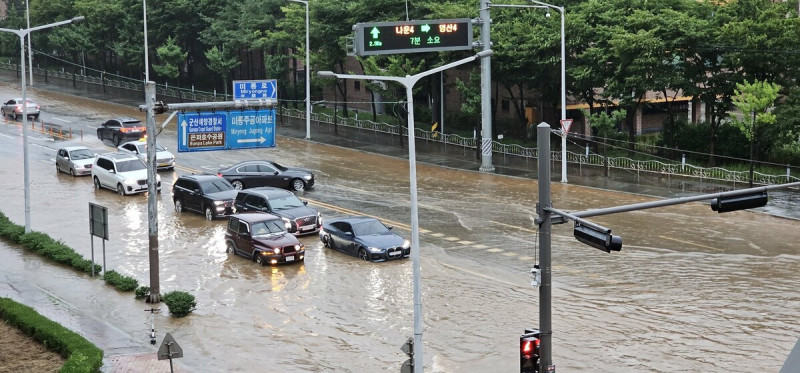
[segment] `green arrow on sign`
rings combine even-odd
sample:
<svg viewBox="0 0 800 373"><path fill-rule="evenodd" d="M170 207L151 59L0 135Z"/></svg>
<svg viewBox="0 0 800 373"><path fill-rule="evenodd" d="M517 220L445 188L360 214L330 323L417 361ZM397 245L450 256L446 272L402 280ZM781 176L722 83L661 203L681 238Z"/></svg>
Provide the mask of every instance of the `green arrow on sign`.
<svg viewBox="0 0 800 373"><path fill-rule="evenodd" d="M380 33L377 27L373 27L373 29L369 32L371 33L373 38L376 39L378 38Z"/></svg>
<svg viewBox="0 0 800 373"><path fill-rule="evenodd" d="M422 32L426 33L430 31L430 26L428 24L424 24L423 26L422 24L420 28Z"/></svg>

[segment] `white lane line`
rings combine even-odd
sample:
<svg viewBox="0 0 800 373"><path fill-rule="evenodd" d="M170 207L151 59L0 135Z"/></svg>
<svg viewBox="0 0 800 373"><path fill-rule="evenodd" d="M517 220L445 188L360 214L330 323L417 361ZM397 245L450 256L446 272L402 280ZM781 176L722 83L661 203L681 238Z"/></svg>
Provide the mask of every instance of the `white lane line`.
<svg viewBox="0 0 800 373"><path fill-rule="evenodd" d="M30 145L35 146L49 150L54 150L54 149L47 146L42 145L34 143Z"/></svg>
<svg viewBox="0 0 800 373"><path fill-rule="evenodd" d="M86 127L94 129L96 129L99 127L97 126L93 126L87 125Z"/></svg>
<svg viewBox="0 0 800 373"><path fill-rule="evenodd" d="M14 137L8 135L2 134L0 134L0 136L2 136L8 138L13 139Z"/></svg>
<svg viewBox="0 0 800 373"><path fill-rule="evenodd" d="M67 120L59 118L52 118L55 120L64 122L68 123L72 123L72 121Z"/></svg>

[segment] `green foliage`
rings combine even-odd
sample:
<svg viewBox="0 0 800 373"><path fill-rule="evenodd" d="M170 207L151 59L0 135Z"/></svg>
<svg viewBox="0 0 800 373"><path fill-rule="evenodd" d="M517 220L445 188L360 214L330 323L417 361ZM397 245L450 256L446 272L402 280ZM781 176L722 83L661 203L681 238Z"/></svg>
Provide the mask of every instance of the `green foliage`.
<svg viewBox="0 0 800 373"><path fill-rule="evenodd" d="M217 48L217 46L214 46L205 52L205 56L209 61L208 65L209 69L216 73L225 80L225 84L227 85L227 78L230 73L230 71L241 63L237 58L226 53L225 46L221 49Z"/></svg>
<svg viewBox="0 0 800 373"><path fill-rule="evenodd" d="M165 44L157 48L157 57L162 63L157 65L153 65L153 70L159 74L170 79L176 79L180 74L179 68L181 64L185 62L188 54L185 52L177 45L172 37L168 37Z"/></svg>
<svg viewBox="0 0 800 373"><path fill-rule="evenodd" d="M480 74L472 72L469 76L469 81L466 83L460 79L456 79L456 88L462 98L460 113L468 122L478 122L481 117L481 98L480 85L481 79Z"/></svg>
<svg viewBox="0 0 800 373"><path fill-rule="evenodd" d="M138 285L138 281L134 278L122 275L112 269L111 271L107 271L104 275L104 278L106 283L115 287L120 291L127 292L134 291Z"/></svg>
<svg viewBox="0 0 800 373"><path fill-rule="evenodd" d="M162 300L168 307L170 313L177 317L184 317L194 310L196 306L195 297L187 292L179 291L172 291L162 295Z"/></svg>
<svg viewBox="0 0 800 373"><path fill-rule="evenodd" d="M736 84L735 94L733 97L733 104L740 110L743 115L743 120L733 120L732 123L741 130L750 141L757 135L760 126L774 124L776 120L776 114L767 111L773 106L781 86L776 84L757 80L752 83L746 81L742 84Z"/></svg>
<svg viewBox="0 0 800 373"><path fill-rule="evenodd" d="M138 299L143 299L149 297L150 293L150 287L148 286L139 286L135 291L135 298Z"/></svg>
<svg viewBox="0 0 800 373"><path fill-rule="evenodd" d="M7 298L0 298L0 318L4 319L7 323L17 328L25 334L44 344L48 348L67 359L60 372L79 373L88 373L99 372L102 365L103 351L87 340L76 333L41 315L31 308Z"/></svg>

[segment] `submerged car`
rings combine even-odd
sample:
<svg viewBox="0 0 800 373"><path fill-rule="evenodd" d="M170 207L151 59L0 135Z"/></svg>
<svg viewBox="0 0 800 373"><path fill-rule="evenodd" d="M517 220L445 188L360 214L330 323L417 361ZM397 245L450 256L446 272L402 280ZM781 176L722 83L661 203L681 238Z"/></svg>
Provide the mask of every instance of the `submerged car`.
<svg viewBox="0 0 800 373"><path fill-rule="evenodd" d="M15 121L18 117L23 115L23 102L22 98L15 98L7 101L3 103L2 108L0 108L0 113L4 116L11 116ZM29 99L26 102L26 108L27 116L31 117L38 118L40 114L40 106Z"/></svg>
<svg viewBox="0 0 800 373"><path fill-rule="evenodd" d="M144 163L138 158L132 155L123 153L108 153L97 156L91 169L92 177L95 189L98 190L105 188L112 190L116 190L119 195L126 195L140 193L144 193L148 191L147 178L147 169ZM160 175L156 175L156 186L159 193L161 188L161 180Z"/></svg>
<svg viewBox="0 0 800 373"><path fill-rule="evenodd" d="M94 162L95 154L85 146L73 146L59 149L56 156L56 168L58 172L63 172L73 176L86 175L90 175L93 162Z"/></svg>
<svg viewBox="0 0 800 373"><path fill-rule="evenodd" d="M218 175L226 179L239 190L249 188L268 186L300 191L310 188L314 185L315 181L313 172L304 169L284 167L275 162L267 160L252 160L238 163L232 166L218 170Z"/></svg>
<svg viewBox="0 0 800 373"><path fill-rule="evenodd" d="M235 200L235 209L239 212L244 212L253 211L270 213L279 216L283 221L288 232L297 235L312 234L318 232L322 224L321 214L317 211L307 206L307 202L301 200L291 192L281 189L270 187L261 187L239 191Z"/></svg>
<svg viewBox="0 0 800 373"><path fill-rule="evenodd" d="M122 142L133 140L138 140L144 138L146 134L146 127L142 124L140 120L133 118L114 118L102 123L97 129L97 137L101 140L110 139L115 146L119 146Z"/></svg>
<svg viewBox="0 0 800 373"><path fill-rule="evenodd" d="M385 261L410 257L410 241L392 232L392 228L385 225L377 219L365 216L354 216L326 221L319 233L319 237L325 247L334 249L367 261Z"/></svg>
<svg viewBox="0 0 800 373"><path fill-rule="evenodd" d="M233 186L224 179L214 175L185 175L179 177L172 187L174 207L176 212L180 213L186 210L190 210L203 213L208 221L216 218L230 215L235 212L234 199L238 192Z"/></svg>
<svg viewBox="0 0 800 373"><path fill-rule="evenodd" d="M283 221L280 217L266 213L249 213L230 215L225 235L226 251L230 254L237 254L253 260L260 265L289 263L303 261L305 253L304 245L293 235L286 231Z"/></svg>
<svg viewBox="0 0 800 373"><path fill-rule="evenodd" d="M147 142L140 140L127 142L118 147L119 152L129 153L139 157L143 162L147 163ZM156 146L156 162L158 170L170 170L174 169L175 163L175 156L164 147L157 143Z"/></svg>

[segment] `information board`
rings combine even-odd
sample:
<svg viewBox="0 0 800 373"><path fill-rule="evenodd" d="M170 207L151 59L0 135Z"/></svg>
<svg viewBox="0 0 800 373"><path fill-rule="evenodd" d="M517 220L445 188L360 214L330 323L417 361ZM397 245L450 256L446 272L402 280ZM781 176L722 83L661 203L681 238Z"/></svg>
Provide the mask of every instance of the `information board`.
<svg viewBox="0 0 800 373"><path fill-rule="evenodd" d="M107 208L90 202L89 205L90 211L90 234L101 238L108 241L108 219Z"/></svg>
<svg viewBox="0 0 800 373"><path fill-rule="evenodd" d="M271 80L234 81L233 82L233 100L259 99L277 99L277 81L273 79Z"/></svg>
<svg viewBox="0 0 800 373"><path fill-rule="evenodd" d="M382 54L392 54L456 50L469 50L473 48L472 20L465 18L463 19L430 20L395 22L361 23L355 25L355 51L358 56Z"/></svg>
<svg viewBox="0 0 800 373"><path fill-rule="evenodd" d="M275 127L276 113L274 109L251 109L220 112L178 113L178 152L206 151L251 148L272 147L276 146L275 137Z"/></svg>

